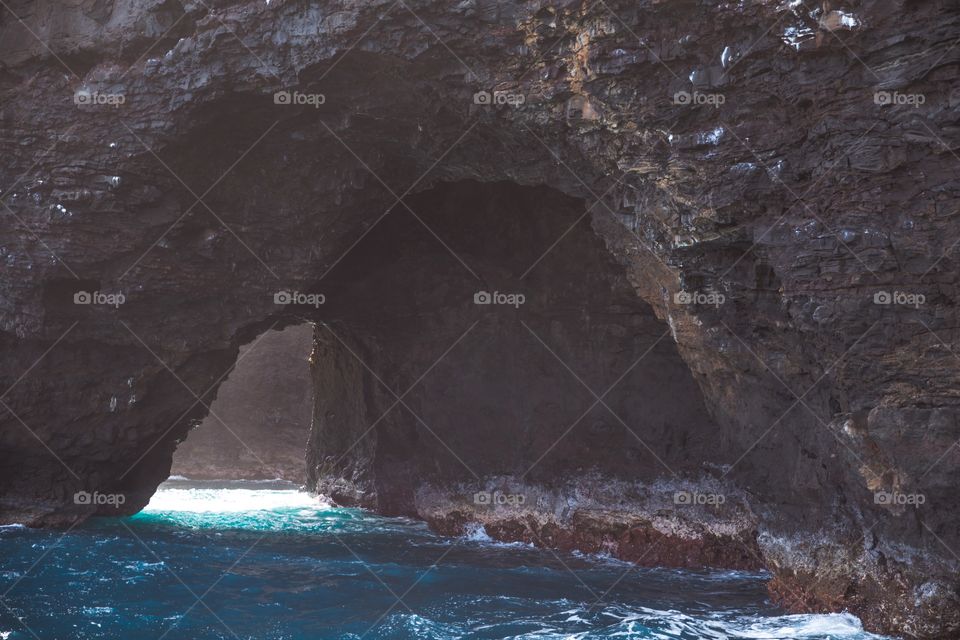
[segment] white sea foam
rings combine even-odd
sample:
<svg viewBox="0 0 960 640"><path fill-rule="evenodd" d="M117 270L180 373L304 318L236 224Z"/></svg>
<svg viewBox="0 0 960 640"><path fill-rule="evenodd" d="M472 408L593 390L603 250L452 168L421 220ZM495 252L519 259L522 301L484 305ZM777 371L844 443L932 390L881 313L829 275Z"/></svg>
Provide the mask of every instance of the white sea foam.
<svg viewBox="0 0 960 640"><path fill-rule="evenodd" d="M805 614L781 616L756 620L738 629L738 635L744 638L792 640L806 638L860 637L863 632L862 624L859 619L849 613L840 614Z"/></svg>
<svg viewBox="0 0 960 640"><path fill-rule="evenodd" d="M486 545L507 548L534 548L534 544L519 541L513 542L506 542L498 541L489 536L484 527L481 523L470 523L466 525L464 534L458 540Z"/></svg>
<svg viewBox="0 0 960 640"><path fill-rule="evenodd" d="M462 537L465 540L475 542L492 543L494 541L487 533L483 525L479 523L469 523L466 528L465 532Z"/></svg>
<svg viewBox="0 0 960 640"><path fill-rule="evenodd" d="M322 508L330 506L318 498L307 493L293 489L274 490L260 489L220 488L213 489L199 488L166 488L161 486L144 509L145 513L179 512L192 513L238 513L293 508Z"/></svg>
<svg viewBox="0 0 960 640"><path fill-rule="evenodd" d="M704 619L673 610L660 610L641 607L623 617L611 612L605 613L621 619L620 627L632 628L636 623L648 628L666 631L669 638L693 635L704 640L727 640L734 638L741 640L801 640L805 639L860 640L878 640L882 637L865 632L859 619L850 614L808 614L760 617L755 616L725 619L719 616L712 619Z"/></svg>

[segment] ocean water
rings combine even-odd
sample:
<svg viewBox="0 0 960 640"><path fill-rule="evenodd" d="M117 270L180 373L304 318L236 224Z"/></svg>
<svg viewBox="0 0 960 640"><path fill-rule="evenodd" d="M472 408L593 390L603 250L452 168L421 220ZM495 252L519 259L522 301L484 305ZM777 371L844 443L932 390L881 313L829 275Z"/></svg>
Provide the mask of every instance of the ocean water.
<svg viewBox="0 0 960 640"><path fill-rule="evenodd" d="M457 540L434 535L421 523L330 506L284 483L167 481L144 511L134 517L89 521L67 533L12 527L0 527L0 639L254 639L258 640L389 639L664 639L800 639L873 640L853 615L786 615L767 600L763 574L725 571L688 571L636 568L620 561L491 542L480 530Z"/></svg>

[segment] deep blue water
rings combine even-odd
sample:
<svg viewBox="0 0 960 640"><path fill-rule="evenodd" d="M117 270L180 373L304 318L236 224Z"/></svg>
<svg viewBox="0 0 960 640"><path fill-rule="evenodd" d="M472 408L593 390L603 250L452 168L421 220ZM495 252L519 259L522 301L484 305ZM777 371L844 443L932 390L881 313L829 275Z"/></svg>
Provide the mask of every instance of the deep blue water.
<svg viewBox="0 0 960 640"><path fill-rule="evenodd" d="M879 637L864 632L852 615L785 615L767 600L763 574L640 569L611 559L563 554L521 546L491 543L482 533L460 539L439 538L417 522L379 517L353 509L332 508L288 485L239 483L192 483L166 482L145 511L131 518L90 521L67 533L0 527L0 593L7 608L0 606L0 639L42 638L205 639L483 639L506 638L811 639L867 640Z"/></svg>

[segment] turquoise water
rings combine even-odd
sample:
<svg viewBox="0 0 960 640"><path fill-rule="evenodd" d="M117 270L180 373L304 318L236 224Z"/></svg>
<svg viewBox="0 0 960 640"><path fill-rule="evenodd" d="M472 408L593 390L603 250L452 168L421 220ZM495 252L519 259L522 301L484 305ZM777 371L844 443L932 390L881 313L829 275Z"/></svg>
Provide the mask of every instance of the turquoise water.
<svg viewBox="0 0 960 640"><path fill-rule="evenodd" d="M67 533L0 527L0 613L0 640L28 638L219 639L501 639L655 638L660 639L873 639L852 615L785 615L767 600L763 574L640 569L614 560L493 543L481 532L457 540L436 536L420 523L329 506L289 485L264 483L194 483L173 480L162 487L145 511L131 518L90 521Z"/></svg>

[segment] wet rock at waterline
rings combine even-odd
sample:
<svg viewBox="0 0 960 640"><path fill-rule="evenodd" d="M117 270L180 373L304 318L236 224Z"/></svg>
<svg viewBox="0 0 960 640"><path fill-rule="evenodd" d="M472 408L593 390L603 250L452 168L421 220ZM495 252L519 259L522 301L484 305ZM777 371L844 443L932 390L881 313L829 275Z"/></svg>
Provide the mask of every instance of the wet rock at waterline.
<svg viewBox="0 0 960 640"><path fill-rule="evenodd" d="M310 4L302 2L152 3L9 3L0 16L0 183L6 223L0 230L1 519L51 526L118 511L117 505L75 500L76 493L125 496L119 511L137 511L169 473L174 449L208 408L240 348L268 329L316 322L313 375L317 399L307 459L313 482L341 501L419 517L451 530L479 520L501 536L563 546L602 546L639 562L734 565L757 563L773 571L773 593L794 610L851 610L871 629L927 638L960 633L958 576L957 256L958 15L955 1L699 4L691 2ZM657 541L682 553L648 551Z"/></svg>

